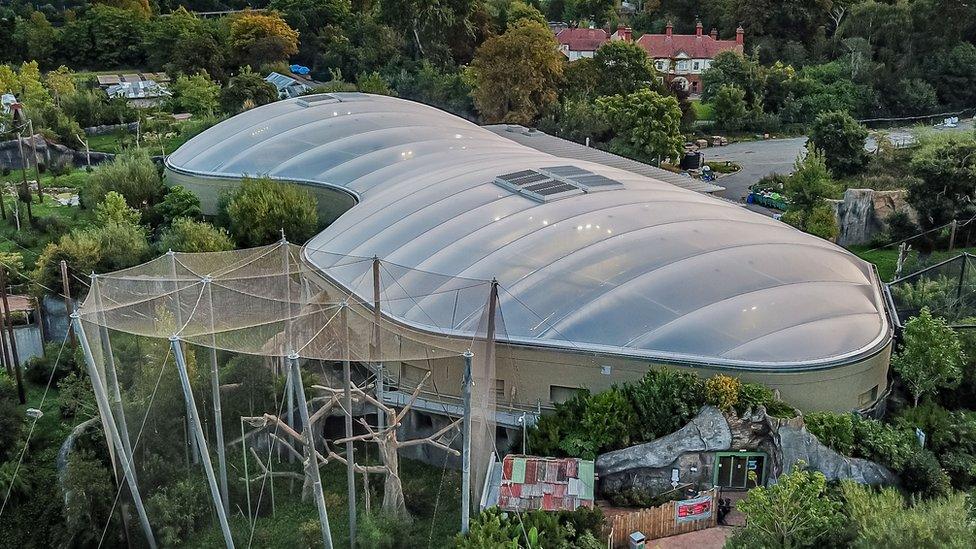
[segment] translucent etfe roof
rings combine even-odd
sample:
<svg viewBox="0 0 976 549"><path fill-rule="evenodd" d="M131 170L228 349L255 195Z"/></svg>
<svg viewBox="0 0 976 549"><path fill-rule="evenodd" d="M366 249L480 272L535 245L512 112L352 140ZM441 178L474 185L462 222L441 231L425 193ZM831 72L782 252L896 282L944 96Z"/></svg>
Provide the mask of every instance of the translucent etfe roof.
<svg viewBox="0 0 976 549"><path fill-rule="evenodd" d="M189 174L230 176L263 175L345 189L360 201L306 245L305 258L326 273L339 255L377 257L404 268L395 282L410 299L397 299L385 311L401 322L438 332L471 331L480 316L459 299L459 280L498 280L506 334L510 341L652 358L693 361L719 365L772 368L821 367L862 357L885 346L891 337L878 282L870 266L838 246L728 202L621 169L552 155L526 147L437 109L400 99L360 94L335 94L277 102L251 110L219 124L189 141L166 160L170 169ZM337 273L337 281L355 292L369 293L369 285Z"/></svg>

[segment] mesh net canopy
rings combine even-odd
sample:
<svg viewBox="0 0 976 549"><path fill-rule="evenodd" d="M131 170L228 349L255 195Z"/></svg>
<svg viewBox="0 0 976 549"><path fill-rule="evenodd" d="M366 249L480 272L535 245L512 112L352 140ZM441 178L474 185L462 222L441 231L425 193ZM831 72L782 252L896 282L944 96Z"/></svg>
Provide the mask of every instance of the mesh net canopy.
<svg viewBox="0 0 976 549"><path fill-rule="evenodd" d="M369 499L386 507L390 481L366 478L391 469L389 447L381 448L369 434L411 423L397 412L426 399L439 405L439 423L399 431L400 442L425 438L421 444L404 444L404 448L434 447L442 449L443 465L458 463L461 386L437 388L437 374L449 371L460 383L465 351L471 351L471 479L469 495L476 510L491 453L496 451L496 361L509 360L507 351L493 343L506 337L496 283L411 270L373 258L330 255L316 250L317 267L304 260L305 249L283 241L266 247L215 253L169 253L139 266L93 277L90 290L76 315L96 392L106 396L98 406L119 485L119 500L127 510L129 538L149 541L148 529L158 539L173 531L168 521L167 501L213 502L197 512L192 544L219 544L224 526L236 545L262 545L262 519L284 505L295 506L311 520L316 520L316 483L331 503L332 536L338 541L350 531L341 509L353 499L342 478L345 439L355 435L355 493L360 512ZM443 481L444 468L435 466L442 478L426 487L439 502L434 513L458 515L458 484ZM315 482L310 473L306 435L311 432L322 479ZM405 380L400 364L421 363L432 376ZM453 300L450 311L427 315L424 302L432 298ZM304 430L297 387L303 387L311 429ZM406 325L398 319L407 314L427 319L420 325ZM131 507L143 507L148 527L141 528ZM329 421L354 416L353 430ZM350 410L342 397L348 386L351 393Z"/></svg>

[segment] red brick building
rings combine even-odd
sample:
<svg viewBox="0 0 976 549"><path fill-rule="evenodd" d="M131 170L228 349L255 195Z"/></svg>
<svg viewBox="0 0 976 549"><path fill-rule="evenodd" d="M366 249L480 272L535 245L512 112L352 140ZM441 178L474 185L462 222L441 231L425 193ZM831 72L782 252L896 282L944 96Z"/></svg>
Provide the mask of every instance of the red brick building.
<svg viewBox="0 0 976 549"><path fill-rule="evenodd" d="M713 29L708 35L703 34L703 25L699 22L696 26L696 35L674 35L672 23L668 23L665 34L644 34L636 41L654 60L656 69L665 75L668 82L673 82L694 94L701 93L701 75L710 65L715 56L724 51L744 52L744 31L741 26L736 29L736 36L734 40L719 40L717 30Z"/></svg>

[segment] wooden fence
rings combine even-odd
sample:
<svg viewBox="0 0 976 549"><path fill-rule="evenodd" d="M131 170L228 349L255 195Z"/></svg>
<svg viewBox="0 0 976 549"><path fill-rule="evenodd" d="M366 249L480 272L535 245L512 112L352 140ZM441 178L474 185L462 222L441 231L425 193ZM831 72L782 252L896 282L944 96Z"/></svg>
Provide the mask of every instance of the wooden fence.
<svg viewBox="0 0 976 549"><path fill-rule="evenodd" d="M690 520L686 522L677 522L676 517L677 505L682 502L672 501L657 507L607 516L605 520L610 540L610 546L614 548L627 547L630 534L639 530L648 540L686 533L716 526L717 522L717 506L718 490L714 488L702 495L709 495L711 499L710 516L699 520Z"/></svg>

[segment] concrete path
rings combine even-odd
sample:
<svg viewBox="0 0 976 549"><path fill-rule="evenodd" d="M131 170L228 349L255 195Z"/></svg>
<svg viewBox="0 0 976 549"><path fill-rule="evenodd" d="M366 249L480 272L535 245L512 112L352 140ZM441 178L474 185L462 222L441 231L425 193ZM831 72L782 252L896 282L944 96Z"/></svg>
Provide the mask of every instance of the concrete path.
<svg viewBox="0 0 976 549"><path fill-rule="evenodd" d="M719 526L711 528L665 538L661 538L649 541L646 545L648 549L719 549L723 547L727 539L731 536L734 531L734 527L728 526Z"/></svg>

